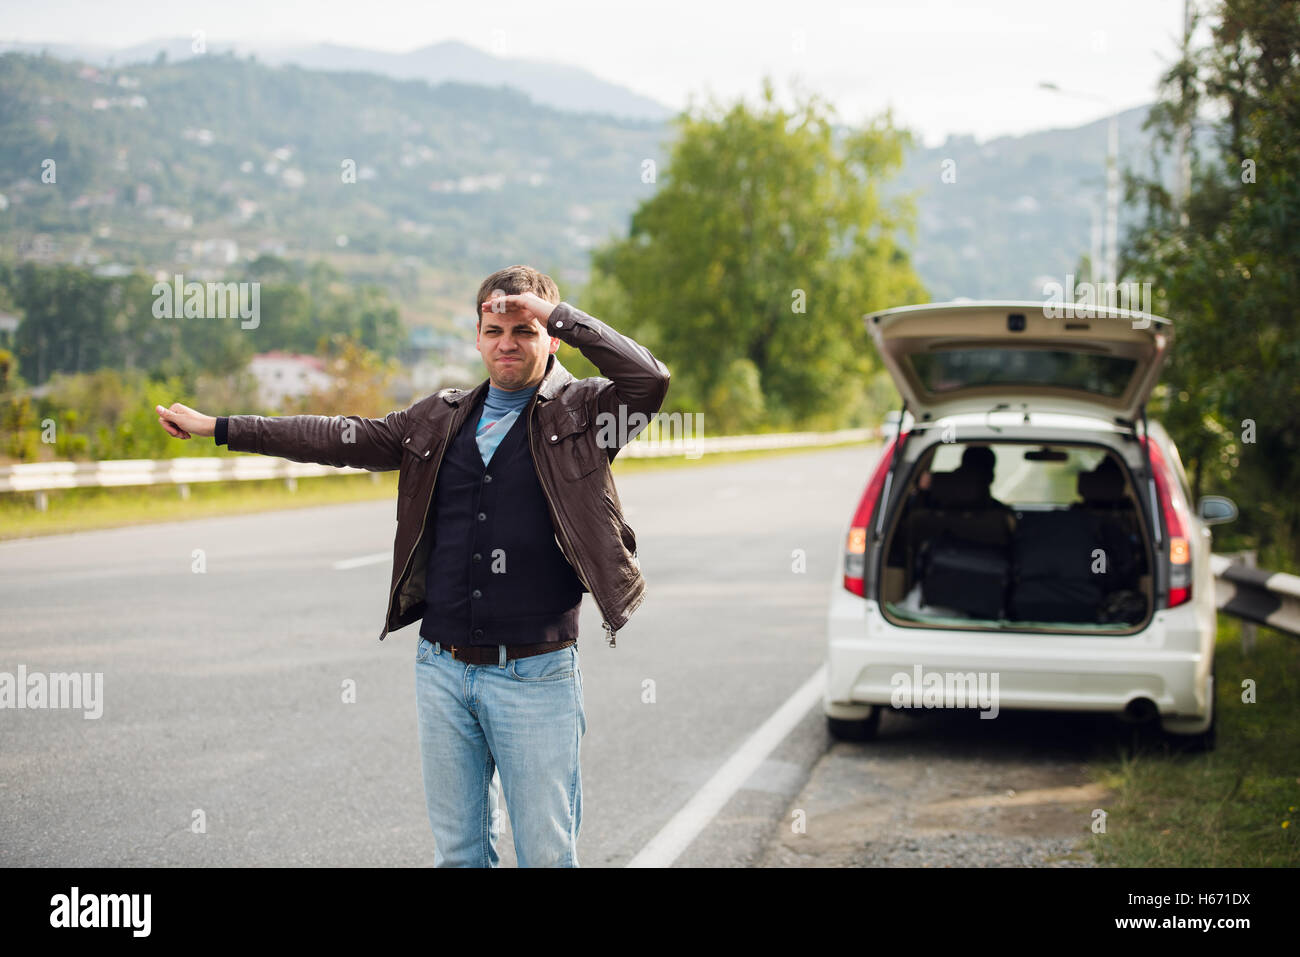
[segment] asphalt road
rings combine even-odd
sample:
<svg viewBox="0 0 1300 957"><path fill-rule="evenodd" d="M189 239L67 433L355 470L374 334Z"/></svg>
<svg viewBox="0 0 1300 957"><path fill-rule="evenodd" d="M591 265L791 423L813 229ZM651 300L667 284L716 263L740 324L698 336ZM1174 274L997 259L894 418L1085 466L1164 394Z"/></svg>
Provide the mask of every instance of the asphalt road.
<svg viewBox="0 0 1300 957"><path fill-rule="evenodd" d="M431 865L434 847L423 805L413 699L416 624L379 640L391 560L339 570L334 563L391 551L395 503L386 501L164 524L0 543L0 672L103 672L103 715L95 721L69 710L0 710L0 864L50 866ZM636 854L823 662L825 603L843 533L876 451L863 446L629 475L617 480L626 515L635 530L649 595L609 650L589 596L585 598L579 647L588 725L582 748L584 814L579 850L583 866L622 866ZM813 707L676 860L681 865L741 866L761 861L773 830L829 745L820 711ZM502 836L502 864L515 863L508 828ZM642 701L645 680L654 681L655 703ZM346 681L355 682L356 703L342 701ZM206 831L191 826L201 810ZM198 549L206 570L195 573Z"/></svg>

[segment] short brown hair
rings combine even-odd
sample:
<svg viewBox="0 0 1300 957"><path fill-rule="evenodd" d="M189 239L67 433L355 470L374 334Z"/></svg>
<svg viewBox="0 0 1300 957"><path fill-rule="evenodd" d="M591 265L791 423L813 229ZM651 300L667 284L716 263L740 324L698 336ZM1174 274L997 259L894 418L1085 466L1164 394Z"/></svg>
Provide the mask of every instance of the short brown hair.
<svg viewBox="0 0 1300 957"><path fill-rule="evenodd" d="M496 294L514 295L526 292L530 292L549 302L558 304L561 300L557 285L551 277L526 265L513 265L494 273L483 281L478 290L475 306L476 324L481 326L483 303Z"/></svg>

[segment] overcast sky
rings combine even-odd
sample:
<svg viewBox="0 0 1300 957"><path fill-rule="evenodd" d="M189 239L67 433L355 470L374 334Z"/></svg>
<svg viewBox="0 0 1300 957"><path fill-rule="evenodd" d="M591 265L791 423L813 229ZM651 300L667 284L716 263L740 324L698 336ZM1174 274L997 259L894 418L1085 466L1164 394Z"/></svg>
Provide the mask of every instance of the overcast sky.
<svg viewBox="0 0 1300 957"><path fill-rule="evenodd" d="M951 133L972 133L980 138L1083 123L1109 112L1154 100L1158 78L1174 58L1183 15L1183 0L982 0L864 0L854 3L807 0L728 2L669 0L639 3L622 0L507 0L396 2L390 0L57 0L0 0L0 40L122 46L204 30L209 42L276 44L324 42L401 52L450 38L512 56L573 64L676 108L686 107L689 95L754 98L767 72L785 92L793 81L831 101L845 122L859 122L887 107L932 146ZM1088 96L1069 97L1037 89L1042 80Z"/></svg>

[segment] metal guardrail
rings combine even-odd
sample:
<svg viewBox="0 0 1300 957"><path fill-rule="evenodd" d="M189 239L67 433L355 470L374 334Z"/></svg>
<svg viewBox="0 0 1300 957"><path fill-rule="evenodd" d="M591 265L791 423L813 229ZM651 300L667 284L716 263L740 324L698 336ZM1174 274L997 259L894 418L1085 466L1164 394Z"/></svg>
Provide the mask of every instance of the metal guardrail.
<svg viewBox="0 0 1300 957"><path fill-rule="evenodd" d="M661 438L639 438L626 445L618 454L624 458L642 458L679 456L696 457L700 454L802 447L814 447L872 439L880 436L877 428L861 428L826 432L781 433L691 438L687 437Z"/></svg>
<svg viewBox="0 0 1300 957"><path fill-rule="evenodd" d="M47 491L73 488L160 485L176 485L184 498L193 483L226 481L284 479L292 485L299 478L346 474L377 474L350 467L337 468L249 453L245 454L153 460L108 460L90 463L63 461L0 466L0 492L37 492L37 506L44 511ZM826 432L782 433L737 436L656 438L650 441L640 436L621 450L621 457L638 458L684 456L694 458L710 453L820 446L871 439L878 434L876 429L866 428Z"/></svg>
<svg viewBox="0 0 1300 957"><path fill-rule="evenodd" d="M0 467L0 492L34 492L38 511L48 510L48 491L75 488L174 485L183 499L188 499L191 484L207 482L284 479L290 490L295 490L298 478L345 474L367 474L365 470L347 467L338 468L251 454L233 456L187 457L159 460L109 460L85 463L65 461L24 464ZM377 481L379 473L368 473Z"/></svg>
<svg viewBox="0 0 1300 957"><path fill-rule="evenodd" d="M167 484L184 485L205 482L307 477L322 475L364 473L362 469L333 467L291 461L265 456L248 456L192 457L158 460L110 460L84 463L63 461L14 465L0 468L0 491L17 492L89 487L133 486Z"/></svg>
<svg viewBox="0 0 1300 957"><path fill-rule="evenodd" d="M1294 635L1300 635L1300 576L1267 571L1239 561L1231 556L1216 554L1211 557L1216 589L1216 607L1222 612L1255 624L1263 624ZM1252 634L1245 642L1248 647L1254 642Z"/></svg>

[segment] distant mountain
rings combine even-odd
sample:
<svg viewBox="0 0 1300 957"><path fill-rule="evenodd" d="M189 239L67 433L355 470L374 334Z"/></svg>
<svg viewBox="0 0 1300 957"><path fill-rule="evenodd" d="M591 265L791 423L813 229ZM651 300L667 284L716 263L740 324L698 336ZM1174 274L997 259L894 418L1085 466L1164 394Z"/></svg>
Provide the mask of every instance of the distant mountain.
<svg viewBox="0 0 1300 957"><path fill-rule="evenodd" d="M141 48L136 66L99 67L13 53L0 54L0 258L80 262L105 270L237 272L261 252L299 260L329 259L351 279L381 282L404 303L408 320L471 315L464 288L493 270L515 262L531 261L569 286L586 280L591 247L627 231L630 213L656 190L639 175L646 158L665 168L673 132L668 123L540 106L513 88L389 78L372 72L311 70L219 53L158 61ZM1044 281L1061 280L1088 255L1094 214L1103 212L1106 126L1103 122L981 142L956 135L938 147L912 149L885 193L916 195L918 231L907 243L932 298L1041 298ZM1120 115L1121 166L1147 171L1150 136L1141 130L1145 108ZM469 61L483 54L462 45L440 44L448 70L458 49ZM56 161L57 184L42 183L42 163Z"/></svg>
<svg viewBox="0 0 1300 957"><path fill-rule="evenodd" d="M332 44L281 47L205 42L205 55L255 56L261 62L277 65L292 64L306 69L373 73L402 80L421 79L435 84L449 81L488 86L506 86L524 93L539 104L567 111L600 113L641 120L663 121L674 113L669 107L597 77L578 67L532 59L502 58L459 41L444 41L404 53L392 53ZM161 52L171 62L195 58L192 38L165 38L123 48L60 44L0 43L0 52L46 53L53 57L96 64L121 66L154 62Z"/></svg>
<svg viewBox="0 0 1300 957"><path fill-rule="evenodd" d="M977 142L972 136L950 136L942 146L910 150L899 178L889 184L889 193L912 192L916 197L918 216L914 263L935 300L959 297L1040 299L1045 279L1064 280L1090 252L1094 215L1103 226L1106 180L1107 120L1075 128L1056 129ZM1150 108L1142 106L1119 114L1119 167L1147 172L1150 135L1140 129ZM1122 241L1126 221L1121 214L1120 235Z"/></svg>
<svg viewBox="0 0 1300 957"><path fill-rule="evenodd" d="M238 273L261 253L299 260L329 259L351 279L383 283L422 321L474 315L466 286L511 263L531 262L571 286L585 277L590 248L625 231L635 204L655 189L640 178L644 160L665 164L666 124L541 107L511 88L392 79L368 73L309 71L220 54L108 68L8 52L0 58L0 257L72 262L113 270L131 266L151 272ZM55 182L41 179L50 162Z"/></svg>

